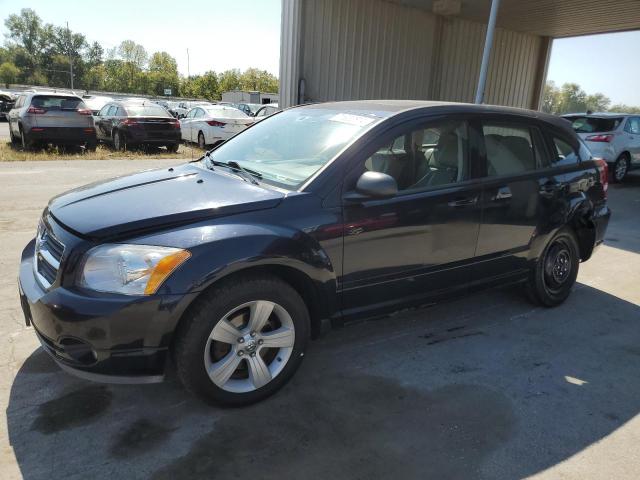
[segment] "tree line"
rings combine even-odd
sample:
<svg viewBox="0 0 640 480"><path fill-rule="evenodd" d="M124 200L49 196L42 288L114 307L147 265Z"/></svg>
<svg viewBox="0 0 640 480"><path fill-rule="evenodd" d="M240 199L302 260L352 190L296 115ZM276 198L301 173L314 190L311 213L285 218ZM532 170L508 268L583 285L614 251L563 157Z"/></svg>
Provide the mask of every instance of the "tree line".
<svg viewBox="0 0 640 480"><path fill-rule="evenodd" d="M595 112L608 112L606 111L625 113L640 113L640 107L636 107L623 104L616 104L612 105L611 99L601 93L587 94L577 83L566 83L559 87L552 81L546 83L543 94L542 111L558 115L569 113L577 113L590 111Z"/></svg>
<svg viewBox="0 0 640 480"><path fill-rule="evenodd" d="M269 92L278 92L278 78L266 71L252 68L243 71L233 69L222 72L209 71L201 75L183 76L179 74L176 59L166 52L147 52L143 46L131 40L124 40L116 47L107 51L96 41L91 42L83 34L72 31L65 26L57 26L43 22L34 10L25 7L19 14L8 15L4 23L7 31L5 45L0 48L0 82L7 84L24 84L42 86L71 88L70 66L73 66L73 85L74 89L95 90L136 94L163 95L166 89L171 89L172 95L185 97L219 99L222 92L236 89Z"/></svg>

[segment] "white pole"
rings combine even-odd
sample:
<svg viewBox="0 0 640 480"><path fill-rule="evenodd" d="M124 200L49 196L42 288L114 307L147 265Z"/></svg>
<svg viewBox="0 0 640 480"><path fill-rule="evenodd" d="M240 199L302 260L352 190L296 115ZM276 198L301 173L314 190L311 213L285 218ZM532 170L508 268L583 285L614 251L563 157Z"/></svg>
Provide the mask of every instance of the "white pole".
<svg viewBox="0 0 640 480"><path fill-rule="evenodd" d="M499 6L500 0L492 0L489 21L487 26L487 30L480 72L476 94L475 101L476 104L481 104L484 100L485 89L489 63L493 43L495 28Z"/></svg>

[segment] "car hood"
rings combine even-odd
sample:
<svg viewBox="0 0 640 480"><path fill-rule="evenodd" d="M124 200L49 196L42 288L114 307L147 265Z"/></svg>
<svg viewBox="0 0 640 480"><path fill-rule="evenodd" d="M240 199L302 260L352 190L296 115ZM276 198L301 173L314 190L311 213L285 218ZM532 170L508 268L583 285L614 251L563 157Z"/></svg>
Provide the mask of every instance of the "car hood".
<svg viewBox="0 0 640 480"><path fill-rule="evenodd" d="M275 207L285 195L281 192L249 183L234 175L216 171L206 170L194 164L187 164L178 167L148 171L88 185L65 193L53 198L49 203L48 212L59 222L76 233L91 238L117 237L127 233L192 222L204 219Z"/></svg>

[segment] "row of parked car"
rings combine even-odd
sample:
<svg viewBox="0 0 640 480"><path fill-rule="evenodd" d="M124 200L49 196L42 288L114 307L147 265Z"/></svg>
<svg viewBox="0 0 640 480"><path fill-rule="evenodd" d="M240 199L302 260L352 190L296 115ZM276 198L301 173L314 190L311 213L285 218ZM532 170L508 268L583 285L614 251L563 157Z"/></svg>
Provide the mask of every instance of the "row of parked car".
<svg viewBox="0 0 640 480"><path fill-rule="evenodd" d="M168 102L134 98L114 99L107 97L89 96L82 98L73 94L42 92L25 92L19 95L6 114L9 124L10 137L13 144L21 144L24 149L47 143L84 146L87 150L94 150L99 142L109 144L118 150L136 146L165 146L169 152L176 152L181 141L198 143L201 148L221 143L256 122L278 111L277 105L270 104L258 108L255 115L248 115L239 105L204 102L181 102L176 106Z"/></svg>
<svg viewBox="0 0 640 480"><path fill-rule="evenodd" d="M9 119L11 141L26 148L41 143L73 144L84 145L88 150L95 149L98 141L110 144L118 150L137 145L151 145L164 146L171 152L177 151L180 142L195 142L202 148L218 144L279 110L278 104L224 103L152 100L131 97L117 100L104 96L86 95L82 98L73 94L40 92L24 92L14 99L8 92L0 92L0 113ZM613 182L622 182L629 171L640 167L640 115L588 112L584 114L563 115L595 155L607 161Z"/></svg>

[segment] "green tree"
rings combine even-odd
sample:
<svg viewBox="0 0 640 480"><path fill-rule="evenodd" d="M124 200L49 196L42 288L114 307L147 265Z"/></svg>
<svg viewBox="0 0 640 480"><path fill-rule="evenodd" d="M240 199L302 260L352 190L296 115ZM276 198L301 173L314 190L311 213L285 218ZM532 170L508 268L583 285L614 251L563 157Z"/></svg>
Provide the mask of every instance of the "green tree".
<svg viewBox="0 0 640 480"><path fill-rule="evenodd" d="M223 92L241 89L241 84L240 80L241 74L239 69L232 69L221 73L218 79L219 87L219 91Z"/></svg>
<svg viewBox="0 0 640 480"><path fill-rule="evenodd" d="M5 63L0 64L0 81L5 84L6 88L8 88L9 84L16 83L20 70L13 63L7 62L3 62Z"/></svg>
<svg viewBox="0 0 640 480"><path fill-rule="evenodd" d="M277 92L279 87L277 77L266 71L253 68L249 68L240 75L240 86L241 90L268 92Z"/></svg>

